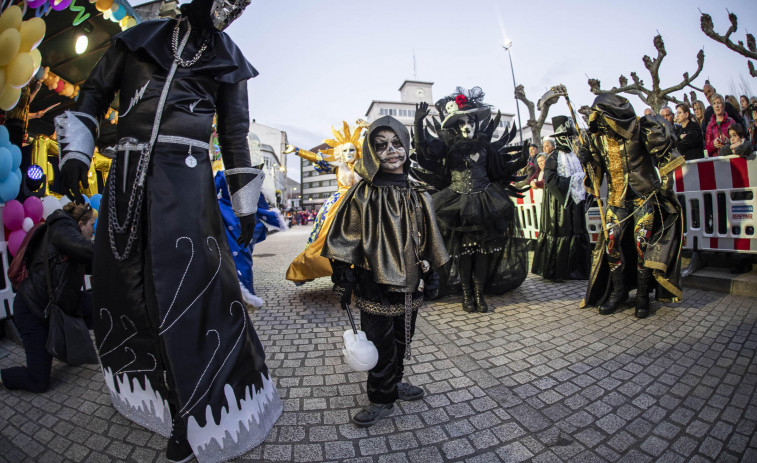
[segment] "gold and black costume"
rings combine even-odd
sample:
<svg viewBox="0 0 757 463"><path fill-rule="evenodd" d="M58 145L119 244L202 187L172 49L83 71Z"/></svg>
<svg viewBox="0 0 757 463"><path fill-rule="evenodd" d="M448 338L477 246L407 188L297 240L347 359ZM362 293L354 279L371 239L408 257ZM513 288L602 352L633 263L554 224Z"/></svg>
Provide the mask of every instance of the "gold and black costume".
<svg viewBox="0 0 757 463"><path fill-rule="evenodd" d="M582 305L601 305L600 314L609 314L616 310L636 280L636 317L643 318L649 315L649 291L655 289L656 300L663 302L676 302L682 299L680 280L680 256L682 233L681 208L672 190L672 171L684 161L674 147L674 138L663 119L653 116L637 118L628 100L616 95L603 94L596 98L591 110L589 133L585 138L581 148L581 161L587 171L587 186L592 187L590 180L593 175L598 181L606 174L608 189L606 223L607 235L601 234L593 253L591 272L585 300Z"/></svg>

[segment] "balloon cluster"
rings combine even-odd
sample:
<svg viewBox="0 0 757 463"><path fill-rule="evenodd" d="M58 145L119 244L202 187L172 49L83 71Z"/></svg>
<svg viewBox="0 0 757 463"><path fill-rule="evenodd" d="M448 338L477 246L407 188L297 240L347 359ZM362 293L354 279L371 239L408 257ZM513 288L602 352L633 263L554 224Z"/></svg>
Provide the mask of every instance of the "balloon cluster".
<svg viewBox="0 0 757 463"><path fill-rule="evenodd" d="M21 163L21 151L19 147L11 143L9 139L9 132L5 126L0 126L0 202L6 202L15 199L18 194L20 189L22 176L19 168Z"/></svg>
<svg viewBox="0 0 757 463"><path fill-rule="evenodd" d="M15 107L18 102L22 88L27 85L40 67L41 63L41 55L37 47L41 42L45 34L46 28L43 18L36 17L23 21L23 12L17 4L7 8L0 16L0 109L7 111Z"/></svg>
<svg viewBox="0 0 757 463"><path fill-rule="evenodd" d="M53 91L63 96L75 99L78 95L79 91L79 85L71 84L50 71L49 67L45 67L38 70L36 77L43 82L44 85L51 91Z"/></svg>
<svg viewBox="0 0 757 463"><path fill-rule="evenodd" d="M7 201L2 210L2 218L7 238L8 246L8 250L11 256L15 256L27 233L33 226L41 221L44 215L44 211L43 202L37 197L30 197L25 200L23 204L16 200ZM60 202L57 207L60 208Z"/></svg>
<svg viewBox="0 0 757 463"><path fill-rule="evenodd" d="M136 25L137 23L135 18L127 15L124 6L118 2L113 0L89 0L91 4L94 3L97 10L103 13L103 17L119 24L122 30L125 30Z"/></svg>

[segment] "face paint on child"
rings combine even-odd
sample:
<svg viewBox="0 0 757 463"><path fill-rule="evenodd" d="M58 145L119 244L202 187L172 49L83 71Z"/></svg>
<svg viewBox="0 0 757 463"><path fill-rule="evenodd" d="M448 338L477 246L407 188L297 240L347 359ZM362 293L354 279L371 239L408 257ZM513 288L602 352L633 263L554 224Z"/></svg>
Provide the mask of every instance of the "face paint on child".
<svg viewBox="0 0 757 463"><path fill-rule="evenodd" d="M373 148L380 161L380 167L382 171L389 173L402 173L404 164L407 158L406 150L405 149L394 131L388 129L384 129L376 132L373 142Z"/></svg>

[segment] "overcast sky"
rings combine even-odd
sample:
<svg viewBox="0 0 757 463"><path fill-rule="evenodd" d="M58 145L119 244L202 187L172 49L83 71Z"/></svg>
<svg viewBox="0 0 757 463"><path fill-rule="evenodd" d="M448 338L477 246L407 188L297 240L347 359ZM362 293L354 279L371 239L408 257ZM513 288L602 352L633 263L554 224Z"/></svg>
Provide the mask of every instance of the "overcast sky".
<svg viewBox="0 0 757 463"><path fill-rule="evenodd" d="M343 0L254 0L242 16L226 30L261 74L249 82L250 116L259 123L287 131L290 143L309 149L330 136L329 127L364 116L372 100L399 101L398 88L406 78L434 82L433 95L436 100L453 91L456 86L481 86L486 94L485 101L514 114L513 85L507 53L502 47L506 37L513 41L512 56L517 84L523 84L528 98L535 102L554 84L565 84L575 105L591 104L594 97L589 90L586 76L601 79L603 89L618 86L618 75L635 71L649 88L652 80L642 61L644 54L657 57L652 41L659 30L668 51L661 67L661 86L667 87L680 83L683 72L695 72L697 51L703 48L706 56L703 70L695 84L700 88L706 78L723 94L740 91L742 78L751 86L752 94L757 93L757 79L748 76L747 60L701 33L699 8L713 17L716 31L723 33L729 26L726 8L738 15L740 28L732 38L745 41L746 30L757 33L757 7L754 0L737 0L726 2L679 0L621 2L578 0L561 1L423 0L349 1ZM567 114L567 107L562 100L551 108L550 115ZM639 113L645 107L637 97L628 95ZM290 176L299 181L299 173L290 158ZM521 104L523 122L527 117L526 108ZM412 65L415 52L416 74Z"/></svg>

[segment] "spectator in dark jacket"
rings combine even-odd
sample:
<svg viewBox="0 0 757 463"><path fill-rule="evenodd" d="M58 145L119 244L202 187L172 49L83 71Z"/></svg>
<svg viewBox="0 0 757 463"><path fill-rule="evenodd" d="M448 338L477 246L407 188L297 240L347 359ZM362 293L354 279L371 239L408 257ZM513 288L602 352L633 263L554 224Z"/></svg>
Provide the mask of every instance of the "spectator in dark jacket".
<svg viewBox="0 0 757 463"><path fill-rule="evenodd" d="M723 97L717 93L711 96L711 101L714 109L714 113L711 117L705 132L705 148L710 156L717 156L718 150L728 142L728 128L735 122L724 109L725 105Z"/></svg>
<svg viewBox="0 0 757 463"><path fill-rule="evenodd" d="M19 389L37 393L45 392L48 388L52 363L52 358L45 348L48 332L44 312L49 300L44 266L49 265L51 283L56 304L69 315L84 317L91 324L91 304L82 290L85 266L91 264L93 253L92 237L96 212L88 205L77 205L72 202L60 210L53 212L48 218L44 227L40 227L27 244L27 267L29 275L20 285L14 301L13 319L22 338L27 360L27 366L10 368L0 371L0 377L5 387L11 390ZM43 244L44 234L48 234L48 247L46 256Z"/></svg>
<svg viewBox="0 0 757 463"><path fill-rule="evenodd" d="M739 101L741 114L745 121L747 125L744 127L748 127L752 122L754 120L752 116L752 111L751 111L749 98L745 95L741 95Z"/></svg>
<svg viewBox="0 0 757 463"><path fill-rule="evenodd" d="M675 130L678 140L676 145L678 150L684 157L687 160L699 159L704 158L704 142L700 126L696 121L691 113L689 106L685 103L676 105Z"/></svg>

